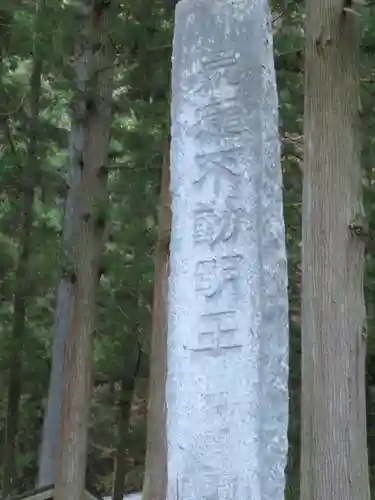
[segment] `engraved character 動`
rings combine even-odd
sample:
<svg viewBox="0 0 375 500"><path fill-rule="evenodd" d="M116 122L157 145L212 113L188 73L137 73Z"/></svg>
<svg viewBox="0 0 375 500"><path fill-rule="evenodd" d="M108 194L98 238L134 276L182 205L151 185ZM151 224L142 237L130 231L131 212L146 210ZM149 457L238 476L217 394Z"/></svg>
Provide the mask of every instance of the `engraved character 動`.
<svg viewBox="0 0 375 500"><path fill-rule="evenodd" d="M225 201L225 205L220 207L213 203L202 203L198 204L194 212L193 239L196 244L207 244L212 247L221 242L226 242L230 240L235 242L240 231L244 226L245 230L248 226L248 216L243 208L236 206L236 199L233 197L228 197Z"/></svg>

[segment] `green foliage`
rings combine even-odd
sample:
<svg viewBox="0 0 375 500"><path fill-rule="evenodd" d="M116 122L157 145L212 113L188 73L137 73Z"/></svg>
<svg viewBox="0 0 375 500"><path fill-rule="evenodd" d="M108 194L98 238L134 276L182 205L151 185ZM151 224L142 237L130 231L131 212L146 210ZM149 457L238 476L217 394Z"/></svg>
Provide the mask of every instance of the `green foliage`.
<svg viewBox="0 0 375 500"><path fill-rule="evenodd" d="M43 410L47 396L57 283L60 277L60 255L70 121L70 104L73 93L73 75L70 63L74 50L77 23L75 9L71 2L39 0L39 2L3 3L0 9L0 191L0 346L0 388L4 401L7 387L8 347L11 335L15 267L19 256L20 196L28 142L27 119L30 113L28 98L32 52L43 60L41 110L38 128L38 179L33 214L32 245L27 279L31 292L27 298L27 330L23 344L23 377L20 429L18 438L17 471L17 491L34 486ZM111 37L118 50L109 167L110 205L108 211L110 239L106 244L99 295L95 339L95 362L94 387L98 383L108 388L125 376L132 376L137 349L141 346L146 352L150 327L153 284L153 254L161 161L167 121L172 28L171 13L160 0L150 10L150 3L137 0L123 6L119 16L111 21ZM93 421L90 433L89 462L95 486L106 485L109 490L113 469L113 454L104 460L97 443L113 450L116 444L116 404L118 387L110 401L94 390L92 406ZM139 488L142 481L145 439L145 414L143 409L129 431L129 463L131 469L127 489ZM5 406L0 403L0 453L3 440ZM139 378L147 377L147 353ZM144 408L145 389L140 396Z"/></svg>
<svg viewBox="0 0 375 500"><path fill-rule="evenodd" d="M110 489L116 436L117 406L120 379L132 374L139 344L145 352L137 390L133 402L128 441L129 472L126 485L128 491L140 489L144 464L148 345L153 287L153 256L156 233L156 212L164 141L167 136L173 13L169 0L130 0L122 4L120 15L113 19L110 26L112 40L118 51L109 160L109 238L105 246L96 320L94 387L92 400L88 474L97 488L108 493ZM34 485L43 412L48 386L56 291L60 273L60 255L70 120L69 109L73 88L71 63L77 27L73 2L52 0L33 2L3 1L0 8L0 350L0 439L4 431L6 379L13 310L14 272L19 253L20 199L21 182L25 167L28 136L27 124L30 111L28 101L31 53L36 51L43 61L41 112L38 128L38 184L34 209L31 256L26 280L30 283L30 295L27 299L27 333L24 343L22 404L17 460L18 492ZM275 58L278 78L284 183L284 211L286 220L289 270L291 373L290 440L287 499L298 499L299 479L300 320L301 185L303 154L303 3L295 1L274 4ZM375 116L374 112L374 74L372 61L375 50L375 9L369 8L363 11L364 35L362 45L362 104L364 112L364 146L363 162L369 182L364 195L370 228L375 228L375 201L373 168ZM367 263L366 292L369 316L368 386L375 384L375 257L370 251ZM375 424L372 399L369 403L368 425L371 469L375 467ZM36 4L44 12L37 22Z"/></svg>

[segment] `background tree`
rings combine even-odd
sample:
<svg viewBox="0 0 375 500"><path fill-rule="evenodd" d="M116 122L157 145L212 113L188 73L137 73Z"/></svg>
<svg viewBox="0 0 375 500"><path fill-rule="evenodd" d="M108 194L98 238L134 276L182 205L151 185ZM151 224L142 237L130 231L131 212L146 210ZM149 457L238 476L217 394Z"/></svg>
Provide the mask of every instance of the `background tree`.
<svg viewBox="0 0 375 500"><path fill-rule="evenodd" d="M94 321L97 285L100 278L100 265L108 208L107 180L108 172L107 161L111 112L114 63L113 48L108 29L107 12L115 2L96 2L89 5L83 0L77 8L82 24L78 35L75 66L76 76L72 110L71 141L70 160L74 178L79 179L68 188L71 192L71 204L68 208L73 212L73 224L70 230L70 245L63 257L63 273L70 282L71 286L67 319L67 329L65 342L64 377L65 384L61 409L60 440L57 460L54 498L58 500L66 499L81 500L84 494L85 484L88 428L91 394Z"/></svg>
<svg viewBox="0 0 375 500"><path fill-rule="evenodd" d="M171 206L170 183L170 157L169 153L170 141L166 143L162 172L158 220L158 236L155 254L155 274L151 346L148 405L147 434L147 445L146 452L145 473L142 496L144 500L162 500L166 497L167 489L167 463L166 420L165 388L167 364L167 314L168 292L169 262L169 250L171 231Z"/></svg>
<svg viewBox="0 0 375 500"><path fill-rule="evenodd" d="M15 284L13 304L13 314L12 335L9 348L9 370L6 421L5 426L5 439L3 455L3 488L2 493L5 499L12 491L13 483L16 475L15 466L15 458L17 434L18 430L20 400L22 392L22 358L24 347L24 339L26 332L26 317L31 277L28 273L33 215L34 193L36 188L38 175L38 166L37 147L39 123L38 124L42 65L34 49L31 73L30 92L30 99L29 138L27 155L26 159L21 160L20 176L21 192L21 214L18 261L15 273Z"/></svg>
<svg viewBox="0 0 375 500"><path fill-rule="evenodd" d="M301 498L306 500L326 498L339 499L370 499L366 435L365 354L367 331L363 290L364 242L360 235L367 233L362 200L362 175L360 158L359 79L359 30L357 17L351 12L344 11L340 2L307 1L305 72L305 125L304 130L305 152L303 190L303 235L302 258L303 272L302 309L302 431Z"/></svg>

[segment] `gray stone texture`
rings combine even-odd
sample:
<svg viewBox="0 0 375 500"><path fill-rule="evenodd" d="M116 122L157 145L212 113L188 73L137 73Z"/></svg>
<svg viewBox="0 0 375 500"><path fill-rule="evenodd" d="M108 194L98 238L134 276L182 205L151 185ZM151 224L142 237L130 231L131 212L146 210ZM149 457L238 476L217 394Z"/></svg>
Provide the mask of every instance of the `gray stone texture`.
<svg viewBox="0 0 375 500"><path fill-rule="evenodd" d="M168 364L167 388L168 500L276 500L284 498L288 411L288 326L287 269L282 199L277 100L269 9L266 0L181 0L176 9L175 37L173 42L171 184L173 213L169 305Z"/></svg>

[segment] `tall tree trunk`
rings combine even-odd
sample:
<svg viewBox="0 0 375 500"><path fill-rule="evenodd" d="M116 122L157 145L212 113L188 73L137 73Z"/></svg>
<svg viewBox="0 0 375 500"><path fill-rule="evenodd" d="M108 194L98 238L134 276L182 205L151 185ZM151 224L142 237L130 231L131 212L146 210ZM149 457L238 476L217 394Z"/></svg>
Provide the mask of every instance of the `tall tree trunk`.
<svg viewBox="0 0 375 500"><path fill-rule="evenodd" d="M342 0L307 0L305 79L305 160L303 190L303 258L302 331L302 423L301 500L370 500L366 435L365 379L365 349L366 345L365 308L363 290L364 244L359 234L366 231L363 213L360 157L359 116L359 33L357 17L345 9Z"/></svg>
<svg viewBox="0 0 375 500"><path fill-rule="evenodd" d="M10 349L7 409L5 429L5 437L3 463L3 486L2 490L3 498L7 498L13 491L16 472L15 467L15 455L19 418L19 406L22 388L22 366L23 344L25 332L27 303L29 292L30 280L28 272L33 214L34 193L37 180L37 152L39 107L41 84L42 63L34 53L33 66L30 82L30 105L29 138L27 163L22 170L23 184L21 196L22 210L22 222L20 238L20 254L16 271L15 282L12 336Z"/></svg>
<svg viewBox="0 0 375 500"><path fill-rule="evenodd" d="M141 360L141 347L139 344L139 350L134 372L129 375L129 371L126 366L121 383L121 391L118 405L119 409L118 420L118 443L116 452L114 478L113 485L112 500L123 500L124 494L125 481L127 469L126 463L127 459L126 454L126 450L128 439L129 420L131 409L131 403L135 388Z"/></svg>
<svg viewBox="0 0 375 500"><path fill-rule="evenodd" d="M166 356L167 334L167 309L169 265L169 251L171 224L170 168L170 157L169 153L170 143L168 139L162 170L160 201L158 221L158 237L155 260L155 277L151 346L149 394L147 425L147 442L145 476L143 488L143 500L166 500L167 470L165 390L165 386L167 362Z"/></svg>
<svg viewBox="0 0 375 500"><path fill-rule="evenodd" d="M65 274L71 286L65 348L63 399L61 409L60 439L56 467L55 500L82 500L85 482L87 451L87 433L91 392L92 340L96 294L106 219L108 198L107 187L107 155L110 125L113 71L113 47L110 41L107 22L110 9L116 3L107 1L91 2L82 0L79 6L82 28L78 37L76 67L76 94L73 104L73 121L71 135L71 169L77 182L70 186L71 208L74 215L70 241L71 245L65 255Z"/></svg>
<svg viewBox="0 0 375 500"><path fill-rule="evenodd" d="M60 419L61 407L64 390L64 363L65 341L68 328L68 316L70 307L72 292L72 285L67 276L62 276L57 293L57 302L56 306L51 369L47 407L43 423L42 440L40 453L37 486L40 487L51 485L55 482L56 460L58 449L60 433ZM73 223L74 212L72 210L72 190L69 190L66 202L64 221L64 248L69 249L72 234L71 230ZM76 183L73 177L69 183L71 187Z"/></svg>

